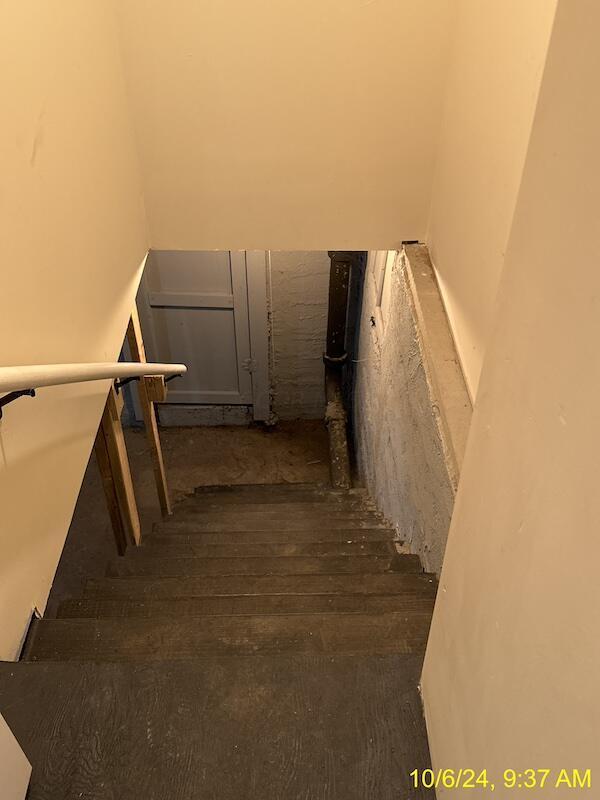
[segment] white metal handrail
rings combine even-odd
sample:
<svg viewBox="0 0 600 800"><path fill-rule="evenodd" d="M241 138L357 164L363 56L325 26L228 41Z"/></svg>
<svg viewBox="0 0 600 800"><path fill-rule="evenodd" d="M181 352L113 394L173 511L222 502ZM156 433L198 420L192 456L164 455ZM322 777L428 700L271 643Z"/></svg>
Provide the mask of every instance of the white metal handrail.
<svg viewBox="0 0 600 800"><path fill-rule="evenodd" d="M187 373L187 367L182 364L173 364L142 362L109 362L107 363L85 363L38 365L7 367L0 367L0 420L2 419L4 407L20 397L25 396L35 397L38 388L108 379L122 379L121 385L132 379L153 376L163 376L168 379Z"/></svg>
<svg viewBox="0 0 600 800"><path fill-rule="evenodd" d="M167 376L184 375L188 368L183 364L140 362L108 362L106 363L88 363L58 364L0 367L0 393L26 390L75 383L109 379L150 376Z"/></svg>

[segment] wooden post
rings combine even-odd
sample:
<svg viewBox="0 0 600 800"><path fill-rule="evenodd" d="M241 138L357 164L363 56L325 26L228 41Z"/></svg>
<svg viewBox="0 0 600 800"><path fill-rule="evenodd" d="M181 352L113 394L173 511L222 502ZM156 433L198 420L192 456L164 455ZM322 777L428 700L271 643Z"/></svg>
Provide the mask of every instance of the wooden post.
<svg viewBox="0 0 600 800"><path fill-rule="evenodd" d="M108 509L119 555L124 555L128 545L127 536L121 515L121 513L109 455L105 437L101 425L98 430L95 442L95 454L101 477Z"/></svg>
<svg viewBox="0 0 600 800"><path fill-rule="evenodd" d="M96 439L95 450L119 554L123 555L128 545L140 545L141 529L131 474L120 417L121 400L117 397L114 386L111 386Z"/></svg>
<svg viewBox="0 0 600 800"><path fill-rule="evenodd" d="M161 509L164 515L168 515L172 513L156 416L153 400L164 400L166 395L164 380L161 375L158 379L154 377L142 377L139 382L139 397L152 458L155 476L155 480ZM137 308L134 306L127 331L127 338L132 360L143 363L147 361L142 335Z"/></svg>

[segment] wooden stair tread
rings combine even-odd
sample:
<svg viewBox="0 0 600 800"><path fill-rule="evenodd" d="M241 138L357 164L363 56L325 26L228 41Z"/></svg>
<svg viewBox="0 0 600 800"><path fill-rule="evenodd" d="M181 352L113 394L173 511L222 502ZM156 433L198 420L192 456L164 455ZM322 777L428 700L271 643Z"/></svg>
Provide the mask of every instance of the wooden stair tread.
<svg viewBox="0 0 600 800"><path fill-rule="evenodd" d="M280 502L264 502L264 498L246 502L242 505L213 499L209 501L202 500L192 497L181 502L175 509L178 516L184 512L204 514L212 513L247 514L262 513L283 515L296 513L300 512L313 515L349 513L377 513L375 506L369 501L357 498L352 500L332 502L328 500L315 501L310 499L296 501L279 498Z"/></svg>
<svg viewBox="0 0 600 800"><path fill-rule="evenodd" d="M218 544L252 542L285 543L289 542L354 541L381 540L385 538L394 539L394 531L384 526L372 528L336 528L317 526L306 528L297 528L292 531L274 527L264 530L231 530L227 528L213 531L200 530L193 522L180 522L174 520L164 523L159 523L154 526L153 532L144 537L143 541L149 541L156 537L184 537L190 542L196 539L204 543L214 543Z"/></svg>
<svg viewBox="0 0 600 800"><path fill-rule="evenodd" d="M344 800L363 800L385 785L385 797L433 798L433 791L410 788L409 770L430 766L417 687L437 589L435 576L423 573L419 557L397 552L396 533L375 509L365 490L338 491L318 484L203 486L176 506L174 517L156 526L143 544L110 563L107 578L88 579L83 598L63 601L56 619L35 620L20 664L0 665L0 708L35 767L28 800L82 796L95 800L111 797L187 798L208 796L232 800L250 796L268 800L285 797L321 797L326 786Z"/></svg>
<svg viewBox="0 0 600 800"><path fill-rule="evenodd" d="M383 517L374 511L345 509L338 511L332 510L326 505L323 511L319 512L301 508L279 511L279 507L273 511L246 511L240 512L229 509L222 511L214 511L193 506L177 509L177 519L181 522L193 522L199 525L219 525L223 528L234 530L240 525L251 530L256 527L260 528L265 523L278 523L285 527L289 524L300 521L305 523L304 527L310 528L315 525L328 525L332 523L340 524L346 522L351 528L360 525L368 528L370 523L375 527L386 524Z"/></svg>
<svg viewBox="0 0 600 800"><path fill-rule="evenodd" d="M314 542L273 542L265 543L246 541L240 543L224 544L204 543L199 537L191 541L173 541L165 536L144 540L143 546L130 548L127 552L127 557L139 558L149 555L159 555L163 557L228 557L243 556L248 557L271 556L314 556L375 555L391 555L395 553L394 544L391 540Z"/></svg>
<svg viewBox="0 0 600 800"><path fill-rule="evenodd" d="M387 595L338 595L334 594L314 595L271 594L267 595L244 595L167 598L162 599L150 598L144 600L134 599L112 599L92 598L63 601L58 610L57 618L149 617L171 617L177 619L183 616L275 614L342 612L380 613L386 611L432 613L434 596L414 596L397 594Z"/></svg>
<svg viewBox="0 0 600 800"><path fill-rule="evenodd" d="M362 572L366 573L387 572L422 572L419 557L406 555L376 555L306 556L203 557L195 556L187 557L165 556L159 550L156 555L141 553L136 557L115 558L108 566L107 576L147 575L166 576L217 575L287 575L312 574L334 574Z"/></svg>
<svg viewBox="0 0 600 800"><path fill-rule="evenodd" d="M358 514L334 515L322 517L298 514L294 516L276 516L265 514L256 514L246 517L242 514L213 515L191 514L178 514L177 519L167 523L172 530L187 524L191 530L202 532L279 530L282 531L294 531L314 528L318 530L332 530L339 529L352 530L369 529L390 530L389 525L373 515Z"/></svg>
<svg viewBox="0 0 600 800"><path fill-rule="evenodd" d="M313 510L306 508L305 504L299 504L298 507L279 506L269 509L257 509L253 506L248 510L244 509L230 508L222 510L214 510L190 506L177 509L177 520L188 520L200 523L204 521L226 525L231 523L240 522L249 527L263 520L286 522L295 520L299 516L310 525L326 523L332 520L350 521L354 524L358 523L373 522L377 524L383 524L383 517L377 512L363 508L354 510L343 507L339 509L333 508L328 504L323 504L322 510Z"/></svg>
<svg viewBox="0 0 600 800"><path fill-rule="evenodd" d="M364 489L353 489L349 491L335 490L330 487L296 484L274 485L259 485L237 486L203 487L202 491L196 489L194 493L184 498L178 507L182 505L193 505L204 506L212 504L222 504L229 507L242 506L255 503L263 503L273 505L299 502L321 504L329 504L336 507L342 507L349 504L372 503L368 494Z"/></svg>
<svg viewBox="0 0 600 800"><path fill-rule="evenodd" d="M381 798L433 798L433 792L411 789L408 771L431 766L417 687L421 668L421 654L404 656L320 656L211 658L200 661L133 663L38 663L0 664L0 710L34 766L28 800L48 800L52 798L145 798L177 800L206 797L234 800L251 797L263 800L323 796L323 787L334 786L336 797L357 800L373 797L373 781L386 788Z"/></svg>
<svg viewBox="0 0 600 800"><path fill-rule="evenodd" d="M274 483L234 483L228 484L222 483L205 485L201 485L194 488L194 494L231 493L252 492L256 490L266 490L270 492L285 491L318 491L338 493L346 493L346 490L333 489L329 484L324 483L302 482L293 482L283 481Z"/></svg>
<svg viewBox="0 0 600 800"><path fill-rule="evenodd" d="M430 615L404 612L385 612L377 614L341 613L229 616L182 617L175 625L172 619L156 618L138 618L133 625L129 619L44 619L36 621L30 645L24 660L97 660L101 661L185 659L209 655L249 655L259 653L291 654L298 653L325 654L341 654L366 653L375 654L420 652L424 650L430 623Z"/></svg>
<svg viewBox="0 0 600 800"><path fill-rule="evenodd" d="M330 484L308 483L297 483L285 482L281 483L226 484L216 484L195 487L194 491L192 496L202 497L219 496L233 496L231 497L265 494L269 496L282 496L306 493L321 497L339 497L343 498L362 497L367 497L368 493L364 488L356 487L348 489L335 489Z"/></svg>
<svg viewBox="0 0 600 800"><path fill-rule="evenodd" d="M321 575L310 574L290 576L273 575L267 576L215 576L161 577L91 578L86 583L84 597L124 598L222 596L239 595L299 594L408 594L418 596L433 596L438 588L435 576L425 573L382 573L376 574L354 573L355 574Z"/></svg>

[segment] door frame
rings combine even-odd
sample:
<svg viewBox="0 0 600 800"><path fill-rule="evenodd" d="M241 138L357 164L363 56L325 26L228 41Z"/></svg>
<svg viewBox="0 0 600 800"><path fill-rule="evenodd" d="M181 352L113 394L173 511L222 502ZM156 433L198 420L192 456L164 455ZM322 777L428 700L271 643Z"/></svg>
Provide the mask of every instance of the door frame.
<svg viewBox="0 0 600 800"><path fill-rule="evenodd" d="M238 373L241 401L233 405L251 405L254 421L268 422L271 416L268 298L268 251L229 251L233 284L234 308L234 323L239 365ZM151 294L144 269L137 298L138 311L142 322L148 349L152 354L158 352L152 317ZM220 393L201 403L190 403L191 406L222 405L232 405L232 397ZM242 325L248 325L248 347L242 329Z"/></svg>
<svg viewBox="0 0 600 800"><path fill-rule="evenodd" d="M269 340L269 296L270 288L268 278L268 251L256 251L244 251L247 281L248 299L248 317L251 358L250 371L252 381L253 417L255 421L269 422L271 415L270 357Z"/></svg>

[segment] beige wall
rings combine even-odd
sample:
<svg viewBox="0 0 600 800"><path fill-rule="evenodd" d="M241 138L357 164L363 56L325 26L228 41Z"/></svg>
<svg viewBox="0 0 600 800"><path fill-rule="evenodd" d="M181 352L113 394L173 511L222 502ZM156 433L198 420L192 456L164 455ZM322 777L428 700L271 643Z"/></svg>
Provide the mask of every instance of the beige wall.
<svg viewBox="0 0 600 800"><path fill-rule="evenodd" d="M0 128L0 220L0 268L2 272L0 327L0 365L113 360L118 354L146 247L142 200L128 115L112 4L102 0L63 0L59 3L16 0L2 3L0 14L0 90L2 117ZM65 537L108 387L103 383L40 390L37 399L24 398L5 409L0 432L0 658L14 658L34 606L43 609Z"/></svg>
<svg viewBox="0 0 600 800"><path fill-rule="evenodd" d="M157 249L304 249L397 247L402 239L422 238L425 233L451 23L452 0L302 0L225 0L216 3L205 0L122 0L120 6L123 45L144 174L151 243Z"/></svg>
<svg viewBox="0 0 600 800"><path fill-rule="evenodd" d="M31 773L31 766L2 716L0 714L0 772L2 776L2 794L3 800L24 800L27 790Z"/></svg>
<svg viewBox="0 0 600 800"><path fill-rule="evenodd" d="M556 4L556 0L456 0L457 20L450 65L427 239L472 398L476 395L482 360L493 314L494 305L528 142Z"/></svg>
<svg viewBox="0 0 600 800"><path fill-rule="evenodd" d="M600 4L595 0L560 0L499 293L497 319L488 345L450 533L423 676L423 690L434 767L485 767L497 776L506 767L584 768L600 769L598 666L600 662L600 583L597 576L600 559L600 495L598 491L600 426L598 399L600 392L600 242L597 231L600 214L600 95L596 89L600 66ZM562 789L536 794L541 797L571 797L574 790ZM512 797L514 793L496 790L495 797Z"/></svg>

